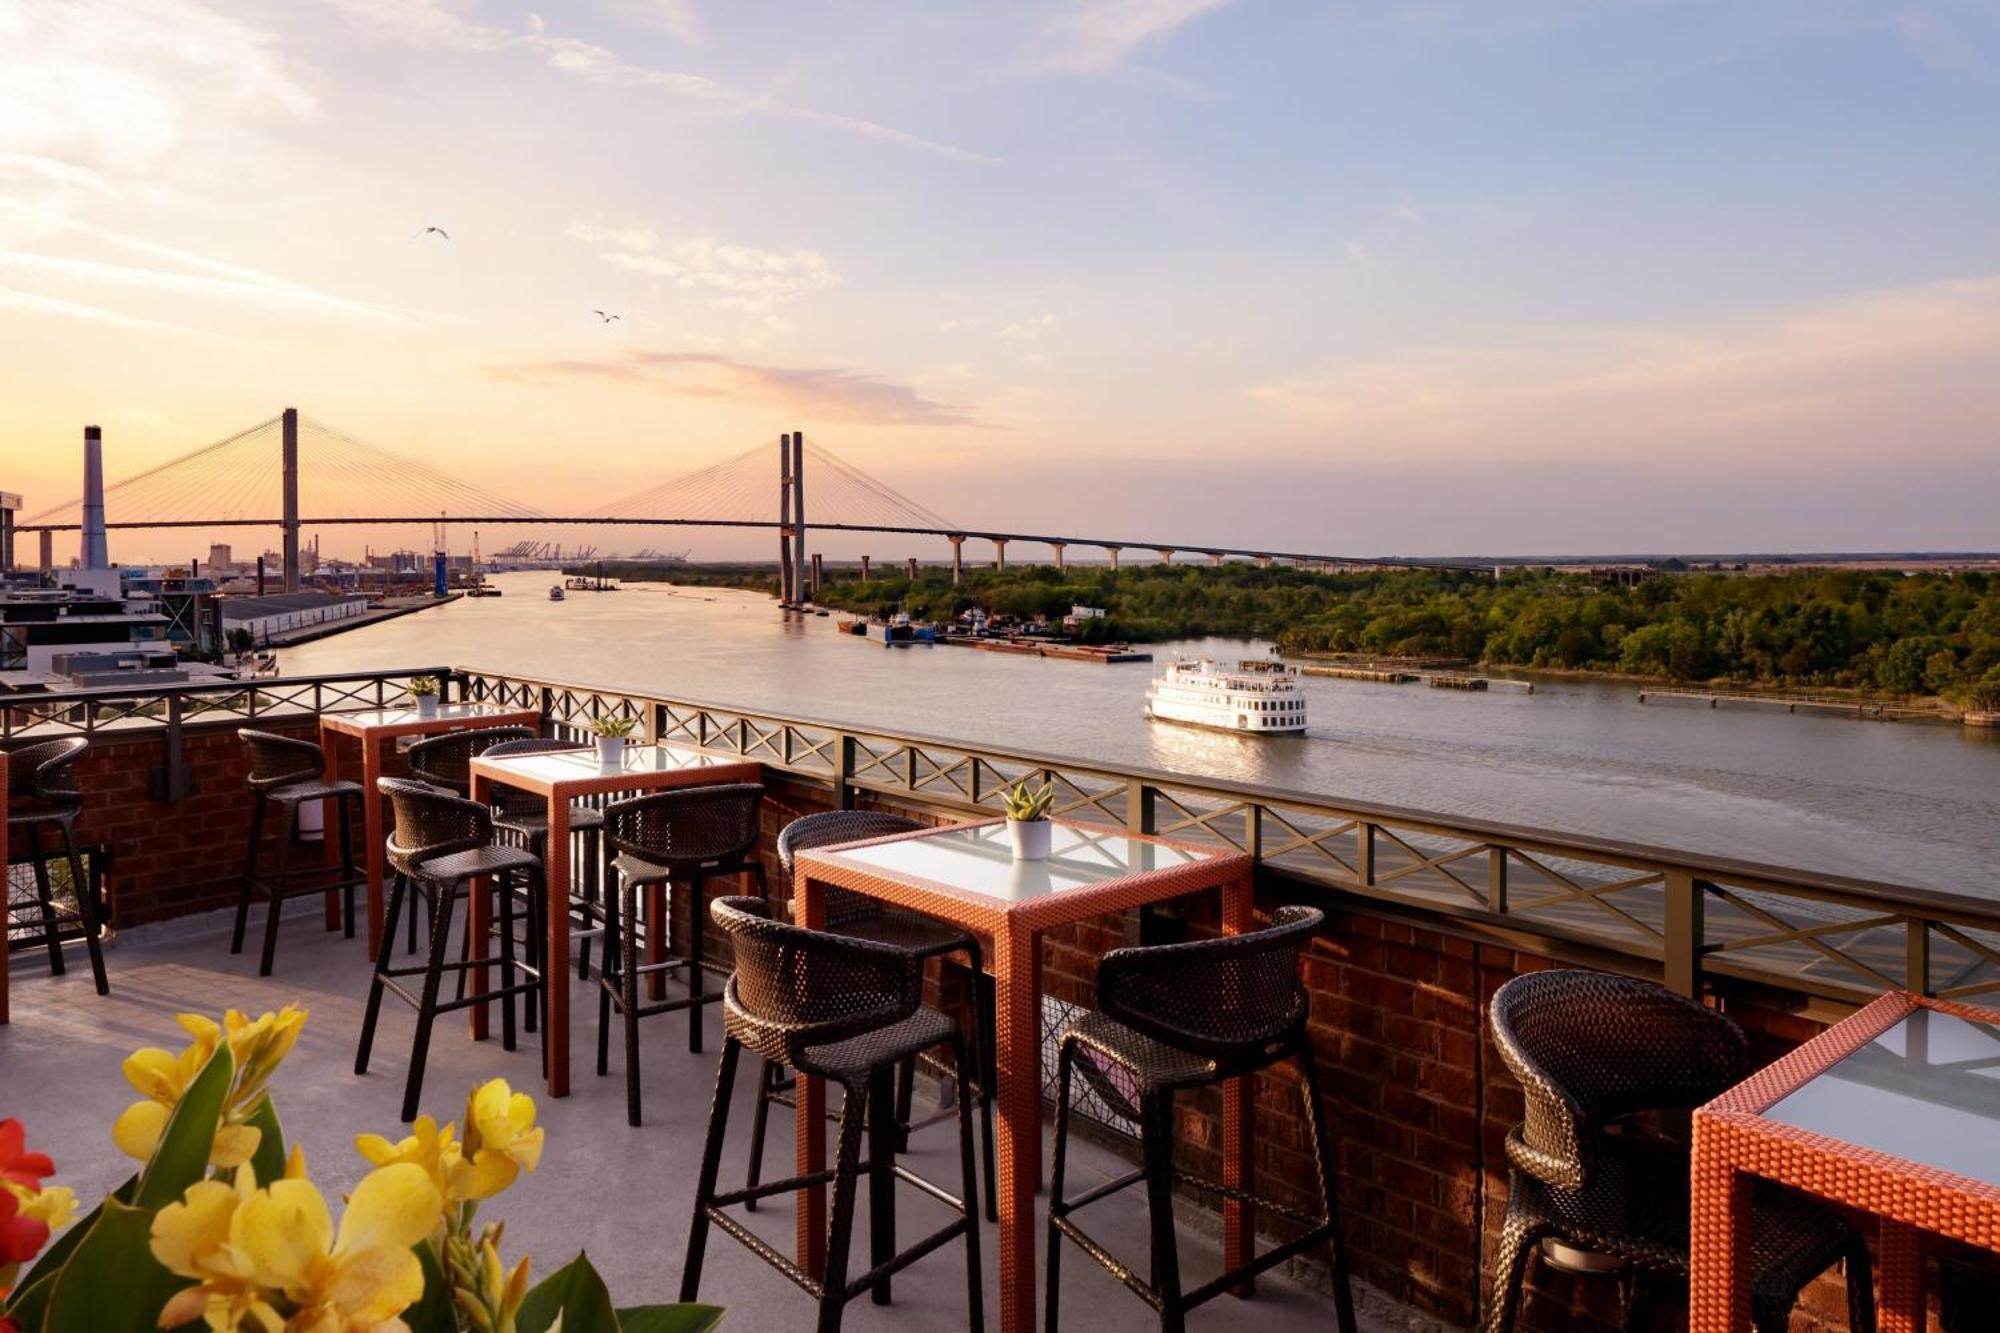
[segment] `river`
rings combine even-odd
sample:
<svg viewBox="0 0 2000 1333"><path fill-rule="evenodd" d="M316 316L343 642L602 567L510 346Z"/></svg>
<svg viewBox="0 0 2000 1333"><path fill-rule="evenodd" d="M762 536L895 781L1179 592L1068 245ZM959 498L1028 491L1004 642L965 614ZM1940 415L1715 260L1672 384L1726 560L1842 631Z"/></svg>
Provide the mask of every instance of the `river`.
<svg viewBox="0 0 2000 1333"><path fill-rule="evenodd" d="M728 590L632 585L614 594L576 593L551 603L546 572L498 576L504 598L465 600L282 651L281 668L290 675L448 663L1123 764L1267 784L1321 794L1989 896L2000 865L2000 734L1937 724L1861 720L1756 707L1638 702L1631 684L1541 680L1534 691L1467 692L1306 677L1311 727L1303 737L1245 738L1145 720L1140 703L1153 670L1176 652L1228 658L1263 655L1267 644L1217 640L1153 645L1156 663L1112 666L1008 656L945 646L892 648L836 633L830 618L783 618L767 597Z"/></svg>

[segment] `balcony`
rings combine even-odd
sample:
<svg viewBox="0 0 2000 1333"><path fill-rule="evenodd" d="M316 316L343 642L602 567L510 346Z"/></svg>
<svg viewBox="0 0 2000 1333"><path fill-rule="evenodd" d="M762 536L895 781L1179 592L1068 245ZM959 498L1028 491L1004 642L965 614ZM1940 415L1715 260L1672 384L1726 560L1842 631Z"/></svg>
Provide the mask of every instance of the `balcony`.
<svg viewBox="0 0 2000 1333"><path fill-rule="evenodd" d="M313 1018L286 1071L282 1107L324 1186L349 1187L360 1174L352 1133L395 1133L411 1019L389 1007L369 1076L351 1073L369 971L362 945L323 930L316 900L292 903L274 977L257 978L255 953L228 954L228 921L249 828L239 725L314 737L319 713L403 702L412 675L444 674L453 697L534 709L552 735L577 735L593 716L633 716L646 739L681 741L762 764L764 856L789 818L842 805L893 809L936 822L997 813L1000 793L1023 774L1055 783L1064 816L1253 854L1259 907L1310 901L1328 914L1304 964L1365 1328L1457 1329L1474 1325L1508 1187L1503 1141L1523 1105L1484 1031L1485 1002L1510 976L1562 964L1644 975L1723 1006L1771 1059L1888 987L1975 999L2000 989L2000 907L1984 902L1728 860L1075 761L472 670L430 668L363 676L113 691L4 702L0 740L87 734L79 834L112 920L111 997L94 996L84 967L50 979L38 950L14 953L11 1025L0 1028L0 1114L21 1116L85 1198L113 1187L126 1171L108 1144L108 1125L130 1099L117 1064L134 1047L168 1041L174 1012L307 1006ZM586 1248L623 1302L674 1298L720 1038L717 1013L708 1011L708 1055L689 1055L679 1020L646 1024L647 1125L627 1127L616 1041L609 1079L591 1070L596 994L569 974L578 1058L571 1097L539 1100L550 1143L542 1169L508 1197L509 1242L546 1272ZM1052 1004L1088 1004L1097 956L1124 943L1194 937L1216 929L1212 894L1052 933L1040 961ZM462 1019L442 1019L432 1044L424 1107L445 1116L474 1082L502 1074L523 1089L537 1086L539 1040L472 1042ZM810 1318L808 1300L739 1246L711 1243L702 1297L731 1307L733 1328L765 1328ZM962 1260L949 1250L898 1275L893 1306L850 1305L847 1328L962 1327ZM1270 1330L1332 1326L1324 1272L1309 1259L1260 1281L1253 1306L1225 1300L1192 1316L1197 1329L1254 1314ZM1287 1083L1261 1079L1253 1097L1256 1189L1300 1206L1304 1140ZM1524 1330L1615 1328L1620 1293L1604 1278L1567 1279L1542 1265L1520 1326ZM1065 1324L1107 1329L1152 1327L1149 1310L1074 1252L1064 1266ZM1184 1272L1191 1286L1221 1266L1213 1200L1189 1197L1178 1204ZM1181 1157L1198 1167L1220 1156L1218 1102L1189 1098L1177 1126ZM1127 1170L1134 1145L1100 1125L1071 1159L1074 1185ZM1092 1216L1112 1247L1137 1264L1147 1252L1144 1214L1135 1195ZM1843 1329L1840 1287L1829 1279L1807 1293L1794 1328ZM948 1123L916 1136L913 1167L946 1178L956 1149ZM782 1198L762 1207L754 1225L779 1249L789 1249L794 1215ZM731 1130L748 1126L755 1075L739 1077ZM746 1133L733 1132L721 1179L742 1179ZM920 1203L908 1203L907 1236L937 1225ZM995 1245L991 1226L983 1243L992 1320Z"/></svg>

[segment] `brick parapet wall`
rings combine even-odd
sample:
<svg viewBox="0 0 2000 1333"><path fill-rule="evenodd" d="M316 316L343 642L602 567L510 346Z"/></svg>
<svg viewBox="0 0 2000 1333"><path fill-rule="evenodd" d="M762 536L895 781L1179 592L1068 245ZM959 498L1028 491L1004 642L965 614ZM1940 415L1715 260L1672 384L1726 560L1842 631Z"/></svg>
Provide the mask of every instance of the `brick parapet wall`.
<svg viewBox="0 0 2000 1333"><path fill-rule="evenodd" d="M1303 969L1328 1118L1338 1141L1342 1209L1358 1278L1448 1323L1469 1327L1477 1319L1484 1257L1491 1252L1506 1200L1505 1133L1521 1116L1521 1099L1484 1030L1492 993L1512 976L1557 965L1548 957L1433 929L1271 878L1259 884L1259 909L1306 897L1328 909L1327 927L1306 952ZM98 741L80 765L89 804L78 826L82 841L109 847L112 921L126 927L226 905L232 902L250 821L243 752L232 728L188 729L183 746L194 777L194 795L172 803L152 799L147 774L165 754L159 738ZM1309 1212L1318 1206L1310 1143L1293 1073L1285 1067L1258 1077L1254 1091L1256 1189ZM1543 1271L1530 1294L1520 1327L1530 1333L1589 1333L1619 1327L1618 1292L1607 1280L1570 1281ZM1057 998L1088 1003L1098 956L1130 940L1130 921L1109 919L1050 934L1044 957L1044 983ZM1821 1029L1787 994L1726 987L1720 1002L1752 1031L1761 1056L1775 1056ZM788 898L773 851L777 834L790 819L830 806L830 792L817 784L771 775L761 821L773 897ZM1179 1150L1191 1169L1213 1174L1220 1141L1218 1098L1208 1095L1182 1099ZM1810 1293L1794 1323L1795 1333L1838 1333L1846 1327L1839 1287L1828 1281ZM1189 935L1215 930L1216 906L1211 895L1185 899L1172 915ZM957 982L933 978L934 996L950 1003ZM311 737L311 723L287 723L270 728ZM709 956L726 962L727 943L715 938Z"/></svg>

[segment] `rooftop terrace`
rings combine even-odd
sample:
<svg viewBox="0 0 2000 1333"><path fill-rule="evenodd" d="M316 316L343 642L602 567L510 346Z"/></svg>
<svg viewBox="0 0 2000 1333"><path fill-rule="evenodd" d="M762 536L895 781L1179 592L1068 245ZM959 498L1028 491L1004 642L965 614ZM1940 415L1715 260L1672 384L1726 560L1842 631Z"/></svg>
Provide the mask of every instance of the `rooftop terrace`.
<svg viewBox="0 0 2000 1333"><path fill-rule="evenodd" d="M313 1016L277 1090L290 1135L305 1145L323 1185L348 1188L361 1174L353 1133L395 1134L411 1016L390 1005L368 1077L350 1071L370 971L362 944L322 930L315 900L292 904L273 977L258 978L254 950L230 956L226 928L249 828L240 724L313 737L320 713L404 702L412 675L445 674L453 696L534 709L548 732L573 735L592 716L634 716L643 738L676 741L759 762L765 787L762 857L788 819L817 810L867 805L939 821L994 814L1003 789L1024 773L1055 782L1065 817L1150 832L1257 858L1256 909L1307 901L1328 913L1302 964L1366 1329L1465 1328L1477 1321L1508 1186L1503 1140L1523 1106L1485 1028L1486 1001L1511 976L1573 964L1650 977L1721 1006L1749 1030L1760 1057L1775 1057L1882 990L1903 987L1978 1001L2000 987L2000 905L1741 862L1696 851L1639 847L1161 774L487 673L434 668L376 675L121 691L8 704L0 714L4 739L87 734L79 837L111 911L110 997L93 995L85 967L51 979L38 952L14 953L11 1024L0 1028L0 1115L20 1115L86 1199L116 1183L127 1167L109 1148L108 1124L130 1099L117 1063L136 1046L172 1043L172 1014L304 1004ZM569 973L578 1058L570 1097L537 1097L550 1142L543 1168L508 1197L509 1241L546 1272L586 1248L622 1302L673 1298L721 1039L711 1010L706 1055L689 1054L679 1018L644 1023L647 1124L627 1127L617 1041L608 1079L590 1069L596 995ZM1122 943L1204 937L1218 925L1212 895L1049 932L1039 960L1054 1003L1088 1005L1098 957ZM497 1075L537 1089L539 1037L508 1053L446 1017L433 1039L424 1108L449 1115L472 1084ZM1287 1081L1260 1076L1253 1094L1253 1184L1278 1201L1309 1206L1310 1161ZM809 1300L745 1250L714 1237L701 1295L732 1310L731 1327L762 1328L811 1317ZM950 1248L898 1275L893 1306L850 1305L849 1329L963 1327L962 1259ZM1310 1261L1260 1280L1252 1305L1226 1300L1191 1317L1197 1329L1253 1316L1273 1330L1332 1326L1325 1271ZM1617 1285L1542 1268L1523 1313L1525 1330L1609 1329L1620 1318ZM1063 1269L1066 1324L1107 1329L1153 1327L1149 1310L1073 1250ZM1187 1196L1176 1208L1189 1285L1221 1266L1214 1200ZM1072 1189L1127 1169L1137 1148L1113 1127L1096 1127L1072 1160ZM1208 1166L1222 1153L1218 1101L1202 1095L1179 1109L1179 1157ZM1147 1254L1144 1213L1136 1194L1091 1221L1134 1264ZM1794 1329L1845 1329L1838 1282L1809 1290ZM913 1166L937 1178L952 1171L953 1129L943 1123L915 1137ZM795 1219L787 1196L759 1210L757 1230L786 1251ZM933 1205L904 1191L908 1236L930 1228ZM731 1129L748 1125L753 1072L738 1077ZM995 1235L984 1231L989 1323L996 1323ZM733 1133L721 1178L740 1180L746 1134Z"/></svg>

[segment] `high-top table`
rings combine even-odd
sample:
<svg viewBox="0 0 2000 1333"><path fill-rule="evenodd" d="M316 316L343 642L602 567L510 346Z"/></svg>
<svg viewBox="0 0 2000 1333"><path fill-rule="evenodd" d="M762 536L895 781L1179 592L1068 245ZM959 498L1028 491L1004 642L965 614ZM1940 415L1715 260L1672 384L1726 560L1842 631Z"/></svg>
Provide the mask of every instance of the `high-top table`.
<svg viewBox="0 0 2000 1333"><path fill-rule="evenodd" d="M1041 1149L1041 939L1050 929L1205 890L1220 890L1222 929L1232 935L1252 930L1252 857L1234 851L1132 834L1116 828L1057 820L1047 861L1014 861L1005 820L992 820L801 852L795 863L794 914L798 925L824 927L826 885L846 889L960 925L992 939L990 952L996 989L996 1085L1000 1327L1003 1333L1033 1333L1037 1317L1036 1208ZM1221 1179L1235 1189L1246 1187L1249 1158L1246 1080L1224 1084ZM825 1168L825 1089L821 1080L801 1076L796 1117L798 1174L815 1174ZM826 1221L824 1185L802 1190L797 1217L797 1261L814 1276L824 1272ZM1249 1209L1232 1200L1224 1204L1224 1262L1231 1269L1248 1260L1252 1220Z"/></svg>
<svg viewBox="0 0 2000 1333"><path fill-rule="evenodd" d="M1925 1326L1923 1235L1928 1231L2000 1253L2000 1013L1892 991L1694 1112L1690 1333L1729 1333L1749 1327L1749 1176L1763 1177L1879 1217L1879 1327L1883 1333L1921 1333Z"/></svg>
<svg viewBox="0 0 2000 1333"><path fill-rule="evenodd" d="M376 785L382 774L382 744L404 737L420 737L467 729L518 724L540 728L540 711L479 703L441 703L434 712L426 713L412 707L378 708L347 712L326 712L319 715L320 741L326 757L326 779L338 779L340 764L337 736L351 737L360 743L361 782L364 788L362 836L366 851L366 891L367 913L366 946L372 959L378 945L385 908L383 875L385 835L382 798ZM326 896L326 928L338 928L337 893ZM339 854L333 838L326 838L326 853L330 862ZM324 827L331 829L334 812L329 807Z"/></svg>
<svg viewBox="0 0 2000 1333"><path fill-rule="evenodd" d="M542 956L547 1002L546 1031L549 1095L568 1096L570 1079L570 995L566 977L570 952L570 809L575 800L592 795L631 794L697 785L761 781L762 763L679 744L628 745L617 764L605 764L595 748L498 757L476 756L471 763L472 799L490 805L492 786L507 785L542 796L548 804L544 863L546 947ZM468 922L473 962L488 957L488 894L475 885ZM649 929L649 948L656 960L663 949L666 924L656 910ZM488 1005L470 1006L472 1035L479 1040L488 1035ZM485 967L471 969L470 993L483 995L488 987ZM691 918L690 930L704 928L698 913Z"/></svg>

